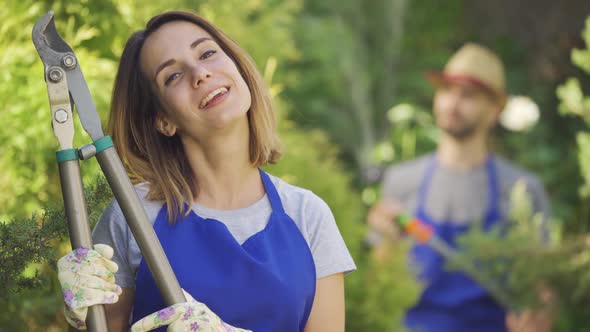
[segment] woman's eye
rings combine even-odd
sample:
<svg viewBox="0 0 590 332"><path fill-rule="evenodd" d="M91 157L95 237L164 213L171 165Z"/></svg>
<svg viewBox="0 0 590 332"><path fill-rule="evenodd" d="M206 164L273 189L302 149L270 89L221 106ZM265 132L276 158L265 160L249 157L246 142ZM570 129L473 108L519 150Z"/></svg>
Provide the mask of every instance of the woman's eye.
<svg viewBox="0 0 590 332"><path fill-rule="evenodd" d="M165 85L167 85L180 76L180 73L176 72L168 76L165 81Z"/></svg>
<svg viewBox="0 0 590 332"><path fill-rule="evenodd" d="M205 52L200 56L201 61L202 60L206 59L210 57L216 53L218 52L214 50L209 50Z"/></svg>

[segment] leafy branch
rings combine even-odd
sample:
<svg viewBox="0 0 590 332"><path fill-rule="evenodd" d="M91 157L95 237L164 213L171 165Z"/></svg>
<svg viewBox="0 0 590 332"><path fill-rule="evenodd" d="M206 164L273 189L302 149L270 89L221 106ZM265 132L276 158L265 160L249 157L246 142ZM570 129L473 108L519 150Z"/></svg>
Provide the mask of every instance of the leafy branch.
<svg viewBox="0 0 590 332"><path fill-rule="evenodd" d="M47 264L54 265L59 253L59 246L67 234L68 230L63 204L54 203L39 213L34 213L31 217L21 220L14 219L6 222L0 222L0 257L3 267L0 271L0 299L11 292L38 287L48 280L50 276L44 276L35 269L31 269L31 264ZM91 227L97 222L103 209L113 198L107 182L103 177L98 177L94 183L85 187L85 191Z"/></svg>

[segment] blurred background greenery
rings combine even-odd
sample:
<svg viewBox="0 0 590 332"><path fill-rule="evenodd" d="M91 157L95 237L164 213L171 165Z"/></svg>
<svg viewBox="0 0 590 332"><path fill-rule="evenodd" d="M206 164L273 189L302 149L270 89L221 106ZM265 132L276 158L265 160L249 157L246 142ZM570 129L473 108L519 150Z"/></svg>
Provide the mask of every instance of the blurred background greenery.
<svg viewBox="0 0 590 332"><path fill-rule="evenodd" d="M563 239L587 232L590 225L590 206L588 202L590 171L590 140L585 132L590 118L590 100L583 94L590 81L590 55L579 51L570 57L573 48L585 49L582 31L590 9L588 0L551 1L417 0L212 0L121 1L6 0L0 17L0 95L3 124L0 128L0 279L0 331L61 331L67 329L61 313L61 298L54 271L54 260L68 250L65 222L59 208L61 195L54 155L57 145L52 133L43 67L30 39L33 23L48 10L55 11L57 30L76 52L102 119L106 119L117 61L127 37L155 14L170 9L188 9L205 16L231 36L252 55L272 89L279 112L281 134L287 150L284 160L268 170L292 183L313 190L330 205L360 270L347 277L347 331L401 331L401 315L416 299L418 289L404 265L405 244L400 244L391 262L382 265L372 261L363 245L365 209L378 197L380 171L386 165L424 153L435 146L436 132L430 112L432 89L424 79L424 71L440 68L459 45L468 40L483 43L498 51L506 64L510 94L531 96L541 110L541 119L532 128L516 133L498 127L494 140L495 151L538 173L546 186ZM83 162L84 182L88 185L89 205L95 219L111 196L101 179L95 160ZM588 314L561 312L558 331L585 331L590 323ZM77 134L76 147L90 142L88 136ZM590 43L590 28L585 33L585 41Z"/></svg>

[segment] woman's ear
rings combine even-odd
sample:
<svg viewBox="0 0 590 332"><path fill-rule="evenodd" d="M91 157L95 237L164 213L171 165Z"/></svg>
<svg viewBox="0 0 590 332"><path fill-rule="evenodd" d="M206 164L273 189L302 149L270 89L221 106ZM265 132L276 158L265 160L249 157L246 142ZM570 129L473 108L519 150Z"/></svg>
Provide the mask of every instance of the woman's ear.
<svg viewBox="0 0 590 332"><path fill-rule="evenodd" d="M161 113L158 113L155 120L155 125L157 130L162 134L166 136L171 137L175 135L177 129L176 125L171 122L166 116Z"/></svg>

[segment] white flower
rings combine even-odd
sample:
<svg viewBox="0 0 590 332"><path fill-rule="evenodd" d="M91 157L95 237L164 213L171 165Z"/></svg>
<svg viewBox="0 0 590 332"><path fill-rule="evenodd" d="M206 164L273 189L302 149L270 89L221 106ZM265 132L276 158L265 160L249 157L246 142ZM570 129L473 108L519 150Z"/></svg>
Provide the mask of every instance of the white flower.
<svg viewBox="0 0 590 332"><path fill-rule="evenodd" d="M524 96L513 96L509 98L505 108L501 114L499 120L501 125L507 129L513 131L523 131L531 128L539 119L540 113L538 106L531 98Z"/></svg>
<svg viewBox="0 0 590 332"><path fill-rule="evenodd" d="M415 108L412 104L403 103L395 106L390 109L387 113L387 117L391 124L396 124L406 122L412 119L416 112Z"/></svg>

